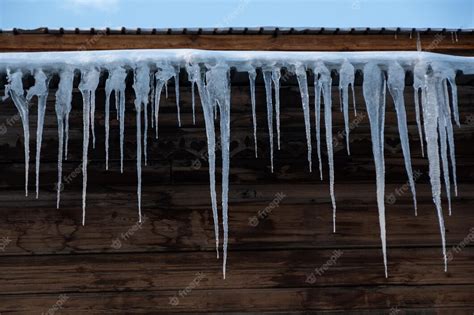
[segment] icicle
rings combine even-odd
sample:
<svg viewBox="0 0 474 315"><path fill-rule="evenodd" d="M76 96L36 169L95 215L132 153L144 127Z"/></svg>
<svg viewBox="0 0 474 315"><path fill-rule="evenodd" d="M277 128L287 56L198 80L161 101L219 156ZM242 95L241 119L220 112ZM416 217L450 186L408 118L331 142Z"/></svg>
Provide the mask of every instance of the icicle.
<svg viewBox="0 0 474 315"><path fill-rule="evenodd" d="M417 208L415 184L413 177L410 152L408 130L407 125L403 91L405 86L405 70L398 63L394 62L389 65L388 72L388 80L387 82L389 91L391 95L396 109L399 133L404 159L405 166L413 198L415 213L417 216Z"/></svg>
<svg viewBox="0 0 474 315"><path fill-rule="evenodd" d="M345 131L347 152L350 156L349 138L349 134L350 130L349 125L349 97L348 93L349 89L349 86L351 86L353 94L354 94L354 89L355 71L353 66L346 59L342 65L339 72L340 80L339 85L339 89L341 97L344 117ZM355 110L355 96L354 98L354 112Z"/></svg>
<svg viewBox="0 0 474 315"><path fill-rule="evenodd" d="M95 141L96 143L95 130L95 93L93 93L91 94L90 107L90 124L92 136L93 141L92 142L92 146L94 150L95 148ZM99 76L100 78L100 73Z"/></svg>
<svg viewBox="0 0 474 315"><path fill-rule="evenodd" d="M447 153L447 138L446 131L447 127L446 120L447 119L445 111L446 111L444 100L444 97L438 95L439 105L438 129L439 137L440 149L442 165L442 169L445 186L447 201L448 199L448 207L449 215L451 215L451 205L450 182L449 169ZM444 93L445 91L440 92Z"/></svg>
<svg viewBox="0 0 474 315"><path fill-rule="evenodd" d="M281 72L280 68L273 68L272 71L272 78L274 86L275 92L275 104L276 116L277 134L277 138L278 150L280 150L280 84ZM308 113L309 111L309 98L308 100ZM308 119L308 124L309 122L309 117ZM310 167L310 172L311 170L311 166ZM311 160L310 163L311 164Z"/></svg>
<svg viewBox="0 0 474 315"><path fill-rule="evenodd" d="M74 76L74 70L71 68L67 68L62 70L59 75L60 79L56 93L56 97L55 110L57 118L58 124L58 169L57 192L57 209L59 209L60 201L60 195L62 187L62 169L64 142L65 125L65 121L68 121L69 114L71 110L72 95Z"/></svg>
<svg viewBox="0 0 474 315"><path fill-rule="evenodd" d="M205 84L205 79L201 72L199 65L187 65L186 67L191 80L196 83L200 97L204 116L206 132L208 151L209 174L210 182L210 191L212 210L214 227L217 259L219 256L219 222L217 208L217 202L215 180L216 177L215 172L215 143L216 139L215 134L215 124L213 114L213 107L211 103L210 97Z"/></svg>
<svg viewBox="0 0 474 315"><path fill-rule="evenodd" d="M155 107L154 109L155 101L154 103L155 91L155 74L156 73L152 72L150 74L150 88L149 99L149 103L151 106L151 114L150 116L152 129L155 125L154 120L154 115Z"/></svg>
<svg viewBox="0 0 474 315"><path fill-rule="evenodd" d="M455 196L459 195L458 194L457 179L456 171L455 148L454 141L453 126L451 120L451 110L449 104L449 98L446 80L444 80L444 88L446 100L445 115L445 121L448 138L451 165L453 180ZM458 126L460 126L459 119L459 115L457 112L457 96L456 87L451 84L451 88L453 95L453 105L454 117L456 122ZM456 99L456 104L454 104L454 99ZM448 79L449 82L449 76Z"/></svg>
<svg viewBox="0 0 474 315"><path fill-rule="evenodd" d="M79 90L81 91L83 99L83 148L82 163L83 181L82 204L82 226L85 222L86 192L87 190L87 175L88 153L89 144L90 126L90 118L91 104L94 100L95 96L94 96L99 82L100 72L95 68L89 68L91 69L81 70L81 81L79 85Z"/></svg>
<svg viewBox="0 0 474 315"><path fill-rule="evenodd" d="M137 154L136 160L137 174L137 188L138 206L139 222L142 222L141 202L142 180L142 171L141 167L142 151L142 147L141 143L142 139L141 132L141 113L142 109L147 107L149 98L148 97L150 90L150 68L145 64L141 64L134 70L134 79L133 88L135 92L135 98L136 122L137 125L136 130ZM145 119L145 127L143 139L144 141L144 154L146 157L146 152L147 144L146 139L147 125L146 116Z"/></svg>
<svg viewBox="0 0 474 315"><path fill-rule="evenodd" d="M165 98L168 99L168 80L166 80L164 84L165 84Z"/></svg>
<svg viewBox="0 0 474 315"><path fill-rule="evenodd" d="M306 69L301 65L297 65L295 69L299 86L301 96L302 106L304 117L305 129L307 144L307 158L309 165L309 171L312 172L312 160L311 155L312 151L311 140L311 130L310 119L309 100L308 85L307 80Z"/></svg>
<svg viewBox="0 0 474 315"><path fill-rule="evenodd" d="M209 95L211 104L216 104L219 106L221 139L222 163L222 206L223 236L223 277L225 280L226 274L227 253L228 239L228 196L229 174L229 167L230 123L230 71L228 66L223 64L219 64L210 69L206 74L207 88Z"/></svg>
<svg viewBox="0 0 474 315"><path fill-rule="evenodd" d="M440 100L440 125L444 127L444 131L440 129L440 138L444 136L444 140L446 145L446 134L447 136L447 142L449 146L450 159L452 168L452 173L454 186L455 196L457 196L457 186L455 152L453 129L450 105L449 104L449 95L447 83L448 79L444 79L442 82L443 86L443 90L442 95L439 96ZM451 205L449 169L449 164L447 161L447 157L446 146L443 147L443 143L441 143L442 154L443 164L443 170L446 188L446 191L449 204L449 216L452 212Z"/></svg>
<svg viewBox="0 0 474 315"><path fill-rule="evenodd" d="M193 124L195 125L196 124L195 105L195 91L196 77L200 75L200 71L199 66L192 66L188 64L187 66L186 64L186 70L188 74L188 79L191 83L192 104L193 120ZM196 73L192 71L196 70Z"/></svg>
<svg viewBox="0 0 474 315"><path fill-rule="evenodd" d="M321 87L320 83L318 79L319 74L315 73L314 76L314 82L315 104L315 125L317 148L317 152L319 168L320 178L321 182L323 180L322 165L321 153L320 124L320 119L321 91Z"/></svg>
<svg viewBox="0 0 474 315"><path fill-rule="evenodd" d="M179 79L180 69L181 68L177 67L175 69L174 79L175 83L175 92L176 100L177 112L178 126L181 127L181 121L180 108L180 104L179 95L180 97L179 90Z"/></svg>
<svg viewBox="0 0 474 315"><path fill-rule="evenodd" d="M441 203L441 190L440 167L438 140L439 95L438 93L442 88L441 79L439 73L432 65L427 65L420 62L415 65L414 71L414 75L417 80L423 82L422 91L422 102L425 137L427 145L427 152L429 163L429 171L433 200L435 204L437 212L442 243L442 249L445 268L447 272L446 240L445 239L445 229Z"/></svg>
<svg viewBox="0 0 474 315"><path fill-rule="evenodd" d="M257 129L256 108L255 88L256 72L254 68L252 68L252 69L248 71L249 76L250 88L251 97L252 113L253 130L254 140L255 158L259 157L258 156L257 145Z"/></svg>
<svg viewBox="0 0 474 315"><path fill-rule="evenodd" d="M455 81L456 74L454 70L451 68L446 68L446 65L443 70L443 74L446 78L445 84L447 90L447 84L448 82L451 89L451 99L452 109L454 117L454 120L457 126L460 127L459 111L458 106L458 102L457 87ZM449 94L446 90L447 96L447 105L449 109Z"/></svg>
<svg viewBox="0 0 474 315"><path fill-rule="evenodd" d="M197 124L196 123L195 106L195 86L194 82L191 83L192 99L192 109L193 121L193 125Z"/></svg>
<svg viewBox="0 0 474 315"><path fill-rule="evenodd" d="M167 87L167 81L175 74L175 70L170 65L166 64L157 64L158 71L155 74L156 83L155 90L154 105L155 113L154 111L155 118L154 118L156 126L155 127L156 139L158 139L158 123L160 103L161 94L163 86ZM166 93L166 99L167 97L167 91Z"/></svg>
<svg viewBox="0 0 474 315"><path fill-rule="evenodd" d="M8 83L5 87L5 95L2 100L4 100L10 96L11 97L18 112L22 121L23 130L24 134L24 148L25 170L25 196L28 196L28 188L29 166L29 140L30 136L29 131L29 105L26 99L22 81L23 74L21 70L11 73L9 69L7 69L7 73Z"/></svg>
<svg viewBox="0 0 474 315"><path fill-rule="evenodd" d="M121 166L121 172L123 172L123 151L124 129L124 106L121 105L125 100L126 79L127 73L125 69L121 67L117 67L109 70L109 76L106 82L105 87L106 96L105 107L105 142L106 164L106 170L108 170L109 150L109 142L110 120L110 97L112 92L115 91L115 101L119 122L120 120L120 144Z"/></svg>
<svg viewBox="0 0 474 315"><path fill-rule="evenodd" d="M445 118L444 120L446 128L448 139L450 157L453 180L454 190L455 196L459 195L458 194L457 179L456 170L455 151L453 130L453 126L451 121L452 117L451 112L451 108L449 100L448 82L451 90L451 97L452 111L456 125L460 127L459 113L458 104L457 87L455 81L456 74L454 70L446 65L443 65L442 76L446 79L443 82L445 101L445 105L444 109Z"/></svg>
<svg viewBox="0 0 474 315"><path fill-rule="evenodd" d="M270 147L270 154L271 170L272 174L274 169L273 164L273 114L272 91L272 72L264 69L263 74L264 79L266 94L267 117L269 135Z"/></svg>
<svg viewBox="0 0 474 315"><path fill-rule="evenodd" d="M386 246L386 234L385 211L385 175L384 152L384 120L385 110L384 106L385 102L383 98L384 80L381 69L374 63L368 63L364 68L363 92L369 117L373 151L376 173L377 195L377 200L379 215L380 233L385 271L385 276L388 278Z"/></svg>
<svg viewBox="0 0 474 315"><path fill-rule="evenodd" d="M422 51L421 41L420 34L417 30L417 43L416 41L417 51L420 52Z"/></svg>
<svg viewBox="0 0 474 315"><path fill-rule="evenodd" d="M422 129L421 121L420 108L419 100L420 96L420 92L422 88L422 82L419 82L415 77L413 86L414 90L415 109L416 115L416 119L418 131L420 142L422 157L424 157L424 143Z"/></svg>
<svg viewBox="0 0 474 315"><path fill-rule="evenodd" d="M40 159L43 132L45 111L46 109L46 103L49 90L49 79L42 70L36 70L34 76L35 82L34 86L29 89L27 93L26 98L27 103L30 103L33 97L37 95L38 101L37 130L36 135L36 165L35 169L36 173L36 197L38 200L39 190L39 181Z"/></svg>
<svg viewBox="0 0 474 315"><path fill-rule="evenodd" d="M157 140L158 138L158 126L159 110L160 106L161 92L165 82L161 81L157 78L156 80L154 104L154 113L155 119L154 117L155 123L155 136ZM158 75L158 71L157 74L155 75Z"/></svg>
<svg viewBox="0 0 474 315"><path fill-rule="evenodd" d="M333 231L335 234L336 228L336 206L334 188L334 168L333 145L332 120L332 101L331 94L332 80L330 71L327 68L322 62L317 62L313 69L315 77L318 77L318 82L320 91L318 91L319 94L321 90L324 101L324 109L327 149L329 170L330 186L330 192L333 210Z"/></svg>

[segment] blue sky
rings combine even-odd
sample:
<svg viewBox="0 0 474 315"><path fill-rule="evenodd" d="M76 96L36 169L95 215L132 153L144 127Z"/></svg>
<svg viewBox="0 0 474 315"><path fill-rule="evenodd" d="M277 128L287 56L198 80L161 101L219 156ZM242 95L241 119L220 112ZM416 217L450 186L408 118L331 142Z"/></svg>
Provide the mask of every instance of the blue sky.
<svg viewBox="0 0 474 315"><path fill-rule="evenodd" d="M325 0L273 0L207 0L201 1L181 0L32 0L0 0L0 25L1 29L48 27L52 28L127 27L237 27L250 26L333 27L421 27L474 28L474 0L341 0L337 1Z"/></svg>

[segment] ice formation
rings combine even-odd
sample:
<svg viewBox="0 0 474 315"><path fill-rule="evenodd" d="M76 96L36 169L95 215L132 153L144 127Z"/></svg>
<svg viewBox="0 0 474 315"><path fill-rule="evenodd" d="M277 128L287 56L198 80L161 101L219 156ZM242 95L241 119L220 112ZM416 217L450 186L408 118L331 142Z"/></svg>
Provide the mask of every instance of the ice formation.
<svg viewBox="0 0 474 315"><path fill-rule="evenodd" d="M412 72L414 77L415 113L423 155L426 147L432 195L439 221L445 270L447 266L444 223L441 199L443 182L451 215L451 186L457 196L453 124L459 125L459 119L455 78L458 71L474 75L474 58L449 56L423 52L276 52L204 51L183 49L85 52L9 53L0 53L0 72L8 74L4 99L11 98L19 113L24 131L25 173L25 196L28 193L29 147L29 110L33 97L37 98L38 117L36 143L36 195L39 191L39 179L41 143L49 81L55 75L59 76L55 107L58 124L58 163L57 208L60 203L62 161L67 158L69 124L74 76L80 76L79 88L83 101L83 131L82 170L83 174L82 223L85 223L88 153L91 133L93 149L95 145L94 115L96 106L95 95L101 75L108 73L105 85L105 138L106 169L108 169L110 108L111 97L114 92L116 116L119 121L120 137L121 173L123 168L126 77L132 72L136 123L136 145L137 193L139 216L141 221L141 177L142 161L147 162L147 132L149 120L158 138L160 100L163 87L168 97L167 81L174 78L178 126L181 125L179 94L180 72L185 69L191 84L193 120L196 124L194 92L196 86L202 107L207 138L211 204L214 226L217 257L219 258L219 218L216 188L216 140L220 140L222 167L221 213L223 234L223 276L226 272L228 237L228 200L230 161L231 69L248 73L250 89L255 156L257 156L257 130L255 84L258 71L262 73L265 89L270 152L270 167L273 172L274 126L276 121L277 146L280 150L280 87L281 71L295 73L299 86L307 143L309 171L312 169L311 106L308 73L314 76L314 123L319 171L322 181L323 173L321 153L321 106L323 111L329 175L329 188L333 213L333 231L336 231L336 203L334 185L334 156L332 125L332 72L338 72L340 106L343 113L346 148L349 155L349 89L352 90L353 107L356 115L354 84L356 70L363 73L363 94L369 119L376 176L376 191L385 275L388 276L385 211L385 182L384 133L387 90L393 99L404 161L416 212L416 192L411 161L404 95L406 71ZM21 79L29 72L34 78L34 85L26 92Z"/></svg>

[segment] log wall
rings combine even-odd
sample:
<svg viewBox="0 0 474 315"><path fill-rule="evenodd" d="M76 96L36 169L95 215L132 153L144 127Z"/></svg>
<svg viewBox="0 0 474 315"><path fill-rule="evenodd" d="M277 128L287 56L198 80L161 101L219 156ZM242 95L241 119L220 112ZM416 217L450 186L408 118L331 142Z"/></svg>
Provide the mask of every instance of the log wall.
<svg viewBox="0 0 474 315"><path fill-rule="evenodd" d="M133 109L133 92L129 83L127 93L125 171L120 174L118 124L112 111L109 172L104 169L104 83L97 90L96 149L90 149L86 226L81 225L82 98L78 90L74 90L69 159L64 164L61 208L57 211L54 185L57 179L57 126L54 108L55 79L51 84L43 139L39 200L34 198L34 186L30 184L30 197L24 197L23 132L15 107L9 99L1 104L0 125L0 313L5 314L63 313L68 314L245 313L303 313L312 312L338 314L472 314L474 310L474 142L474 76L458 76L462 128L455 128L459 196L453 199L453 216L448 216L445 202L446 235L451 257L447 273L443 271L439 230L429 183L427 159L422 157L416 128L410 77L407 81L406 99L413 167L417 174L418 214L416 218L407 183L393 105L388 98L386 120L386 168L388 264L389 278L384 277L375 194L375 177L368 122L361 90L361 77L357 78L357 118L351 112L351 156L344 149L343 122L336 85L333 89L333 126L335 150L335 189L337 205L337 232L332 234L332 212L329 195L327 159L323 153L323 181L319 180L313 118L312 123L313 173L308 172L303 118L298 88L294 77L281 84L281 150L275 150L275 171L270 173L264 87L260 72L257 80L258 158L254 158L251 108L246 74L232 73L231 160L229 207L229 254L227 280L222 280L221 261L215 258L213 227L208 184L207 151L202 111L197 100L196 125L192 123L190 86L186 86L186 75L181 76L181 108L183 127L177 128L174 84L169 85L169 98L162 97L159 126L159 140L153 139L154 131L149 129L148 165L143 167L143 224L137 226L135 151L135 117ZM30 183L34 183L36 104L35 99L30 118L31 138ZM0 48L23 47L20 34L16 43L2 37ZM267 208L279 193L284 195L277 207ZM6 77L2 74L0 89L2 96ZM310 87L311 107L315 101ZM268 216L257 215L265 208Z"/></svg>

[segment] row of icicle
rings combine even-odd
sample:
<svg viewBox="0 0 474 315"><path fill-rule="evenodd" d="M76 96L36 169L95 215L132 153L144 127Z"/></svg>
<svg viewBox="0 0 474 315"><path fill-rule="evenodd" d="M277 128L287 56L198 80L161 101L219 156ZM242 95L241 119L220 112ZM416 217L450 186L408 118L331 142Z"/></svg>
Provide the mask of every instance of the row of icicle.
<svg viewBox="0 0 474 315"><path fill-rule="evenodd" d="M420 61L413 67L416 120L424 156L424 136L429 163L429 171L433 198L438 216L441 235L445 270L447 266L444 223L441 202L441 170L451 215L451 178L457 195L455 158L452 120L459 125L455 79L455 71L442 63ZM202 106L208 145L211 205L213 214L217 257L219 257L219 220L216 191L215 165L216 161L216 120L218 111L222 159L223 272L225 278L227 255L228 229L228 201L230 114L231 101L230 90L230 67L223 62L213 66L204 66L200 64L188 64L186 68L191 85L193 120L195 124L195 86L199 94ZM404 100L405 70L398 62L391 61L384 65L369 61L363 68L363 93L369 118L374 159L375 163L380 232L386 276L387 272L385 214L384 197L385 193L384 132L385 101L387 87L395 106L402 149L416 214L417 209L414 179L412 170ZM154 136L158 139L158 127L160 98L163 88L167 91L167 82L174 77L175 86L178 124L181 126L179 96L179 81L180 67L169 63L157 64L154 68L145 62L133 68L136 118L137 156L136 162L138 183L137 187L139 222L142 218L141 201L141 162L147 163L147 138L149 120L156 131ZM325 133L329 170L330 193L333 212L333 231L336 232L336 206L334 190L334 175L332 121L331 70L321 60L310 67L296 63L290 70L296 74L300 90L307 142L309 171L312 172L311 123L307 72L312 71L314 75L314 120L320 178L323 179L321 156L321 106L323 101ZM34 95L38 97L38 113L36 155L36 197L38 197L40 157L44 118L51 74L36 68L33 72L35 83L25 94L22 81L23 75L21 70L7 71L8 79L4 99L11 97L20 115L24 131L25 171L25 194L28 195L29 139L29 106ZM86 69L80 69L81 77L79 87L83 100L83 164L82 223L85 223L88 153L91 134L93 147L95 147L94 115L96 106L95 96L102 70L91 66ZM77 68L65 67L60 72L55 107L57 117L59 142L58 159L57 206L59 209L62 174L62 161L68 157L68 136L74 78ZM116 116L120 127L120 168L123 173L125 96L127 69L123 66L118 65L107 69L105 116L105 135L106 169L108 169L110 108L111 94L115 93ZM281 67L262 67L265 88L270 150L270 165L273 173L274 121L276 122L277 148L280 149L280 92ZM350 154L349 143L349 102L351 89L355 116L356 114L354 86L355 67L346 60L338 69L341 109L344 117L347 153ZM248 71L250 87L255 154L257 158L257 138L255 88L256 69L252 66Z"/></svg>

